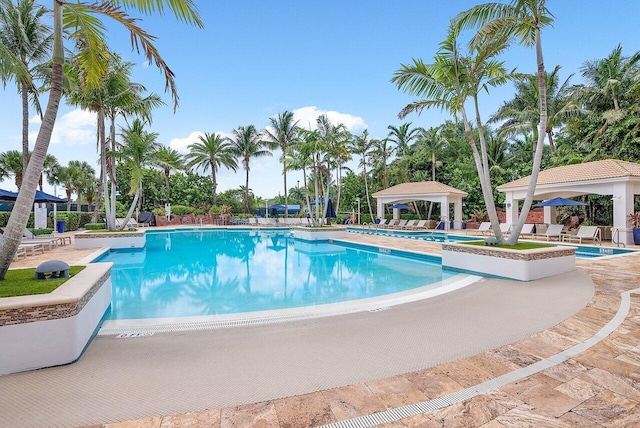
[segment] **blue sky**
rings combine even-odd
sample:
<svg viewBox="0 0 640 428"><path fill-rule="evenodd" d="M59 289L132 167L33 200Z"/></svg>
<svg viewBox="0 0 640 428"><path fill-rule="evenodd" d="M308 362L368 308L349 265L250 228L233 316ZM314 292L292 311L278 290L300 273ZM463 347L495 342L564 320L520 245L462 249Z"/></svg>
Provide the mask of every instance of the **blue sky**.
<svg viewBox="0 0 640 428"><path fill-rule="evenodd" d="M301 126L312 124L318 114L329 112L330 119L344 123L357 135L367 128L372 138L385 138L388 125L399 125L398 112L413 98L398 91L389 80L400 65L418 57L430 62L446 32L449 20L461 11L479 3L475 1L415 0L395 1L338 0L316 1L272 0L268 1L246 0L242 1L196 1L206 29L199 29L178 23L172 16L142 18L141 26L158 38L156 46L175 74L180 98L180 107L174 115L170 105L155 111L151 130L159 134L159 142L184 152L188 144L196 141L198 133L217 132L227 135L237 126L253 124L260 129L268 125L270 117L287 110L295 112ZM637 0L550 0L547 5L555 17L554 26L543 30L543 46L547 70L561 64L562 80L575 72L572 82L580 83L579 68L584 61L604 58L621 42L625 56L640 50L637 26L640 4ZM95 141L95 118L91 114L63 104L49 150L65 166L69 160L85 160L98 169ZM110 24L109 45L126 59L136 63L132 80L161 95L169 105L171 98L164 91L164 79L157 68L146 66L143 57L132 53L128 35L119 27ZM20 148L20 101L14 86L8 85L0 94L0 151ZM276 151L273 158L251 160L250 186L256 195L268 198L283 193L281 170ZM535 73L535 52L515 45L504 56L507 65L526 73ZM508 85L494 90L482 100L482 113L485 119L504 101L513 97L513 87ZM244 171L220 170L218 179L220 192L244 184ZM405 120L422 127L436 126L448 117L439 111L425 111L421 116L411 115ZM32 111L31 142L35 141L39 120ZM290 188L301 178L301 173L293 172L288 175ZM13 182L4 180L2 188L15 190Z"/></svg>

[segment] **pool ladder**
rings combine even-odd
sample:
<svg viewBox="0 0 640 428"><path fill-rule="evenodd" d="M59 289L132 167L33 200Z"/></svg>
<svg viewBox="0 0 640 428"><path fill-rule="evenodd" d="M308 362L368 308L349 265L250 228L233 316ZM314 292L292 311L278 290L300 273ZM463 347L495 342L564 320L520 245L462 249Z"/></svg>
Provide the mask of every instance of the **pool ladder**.
<svg viewBox="0 0 640 428"><path fill-rule="evenodd" d="M620 235L619 233L620 229L618 228L612 229L613 232L611 240L612 244L616 244L618 248L621 245L626 248L626 244L622 242L620 242Z"/></svg>

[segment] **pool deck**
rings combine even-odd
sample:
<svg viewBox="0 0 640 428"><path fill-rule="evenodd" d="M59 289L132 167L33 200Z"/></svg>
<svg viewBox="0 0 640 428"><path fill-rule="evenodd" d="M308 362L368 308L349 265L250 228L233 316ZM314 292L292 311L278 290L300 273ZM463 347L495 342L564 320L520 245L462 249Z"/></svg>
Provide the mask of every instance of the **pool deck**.
<svg viewBox="0 0 640 428"><path fill-rule="evenodd" d="M595 287L595 293L588 305L567 319L537 334L481 353L397 375L389 376L307 394L237 406L210 408L185 414L160 413L155 417L96 425L106 427L169 427L192 426L231 427L259 426L270 427L301 427L334 424L338 426L431 427L451 426L496 428L505 427L640 426L640 294L626 292L640 287L640 253L597 259L577 259L578 268L589 275ZM400 238L347 234L350 241L379 246L439 254L440 244ZM11 267L38 265L41 261L58 258L73 264L85 258L91 251L79 251L67 246L15 263ZM40 406L25 390L21 398L25 426L36 426L27 419L31 407ZM495 389L480 388L468 398L457 399L455 394L495 380ZM530 367L533 372L512 381L501 381L507 373L520 373ZM147 365L142 348L138 354L132 352L133 364ZM557 357L581 344L586 344L567 359ZM405 359L405 349L394 349L397 359ZM70 403L74 393L73 381L68 379ZM9 376L19 379L33 376L33 372ZM436 405L441 397L448 397L450 405ZM72 409L68 408L49 409L53 413L63 413ZM331 369L341 370L337 362ZM153 391L149 391L149 399L153 401ZM611 329L598 334L605 326ZM378 413L379 419L367 416ZM176 371L181 359L176 358ZM624 309L628 298L629 310Z"/></svg>

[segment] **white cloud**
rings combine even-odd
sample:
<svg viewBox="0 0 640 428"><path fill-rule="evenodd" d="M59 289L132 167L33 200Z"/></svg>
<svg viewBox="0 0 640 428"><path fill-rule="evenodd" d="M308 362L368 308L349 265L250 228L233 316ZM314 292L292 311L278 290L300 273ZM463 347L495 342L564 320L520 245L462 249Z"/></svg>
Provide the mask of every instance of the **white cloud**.
<svg viewBox="0 0 640 428"><path fill-rule="evenodd" d="M188 146L198 141L200 136L204 136L204 133L200 131L194 131L188 136L184 138L173 138L169 143L169 147L181 153L188 153Z"/></svg>
<svg viewBox="0 0 640 428"><path fill-rule="evenodd" d="M56 121L51 139L51 145L78 146L82 146L91 144L95 145L96 139L96 114L82 109L75 109L59 117ZM36 115L29 120L29 124L34 126L35 129L30 129L29 138L32 143L35 142L41 124L41 120L40 116Z"/></svg>
<svg viewBox="0 0 640 428"><path fill-rule="evenodd" d="M169 147L183 154L185 154L189 152L188 146L199 141L199 137L205 135L205 133L201 131L192 131L187 137L183 138L175 138L171 139L169 143ZM232 136L223 132L216 132L214 133L224 138Z"/></svg>
<svg viewBox="0 0 640 428"><path fill-rule="evenodd" d="M300 127L311 130L316 129L316 121L319 116L325 114L331 123L335 125L344 124L350 132L367 129L367 125L363 118L344 113L333 111L321 110L314 106L308 106L293 110L294 117Z"/></svg>

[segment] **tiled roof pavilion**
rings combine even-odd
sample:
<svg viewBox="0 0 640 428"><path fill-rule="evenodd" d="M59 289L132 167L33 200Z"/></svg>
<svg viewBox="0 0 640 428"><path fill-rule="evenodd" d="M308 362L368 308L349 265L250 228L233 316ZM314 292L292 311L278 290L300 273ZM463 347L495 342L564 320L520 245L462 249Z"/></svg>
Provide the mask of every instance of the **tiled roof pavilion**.
<svg viewBox="0 0 640 428"><path fill-rule="evenodd" d="M634 211L634 195L640 195L640 164L614 159L609 159L546 169L539 174L534 195L536 200L545 200L557 197L563 197L567 198L589 194L608 195L612 196L613 206L613 227L620 230L620 242L627 243L632 242L632 234L627 222L628 214ZM506 193L507 223L514 223L518 213L518 201L523 200L531 177L527 176L498 187L499 191ZM553 208L545 207L545 222L550 223L555 216Z"/></svg>
<svg viewBox="0 0 640 428"><path fill-rule="evenodd" d="M377 216L381 219L384 215L384 207L386 204L409 203L415 201L428 201L440 203L441 217L447 219L449 218L449 207L452 202L454 205L454 228L462 228L462 198L466 197L468 193L436 181L427 181L425 182L412 182L399 184L377 192L372 195L377 201ZM393 218L399 218L399 209L393 209Z"/></svg>

